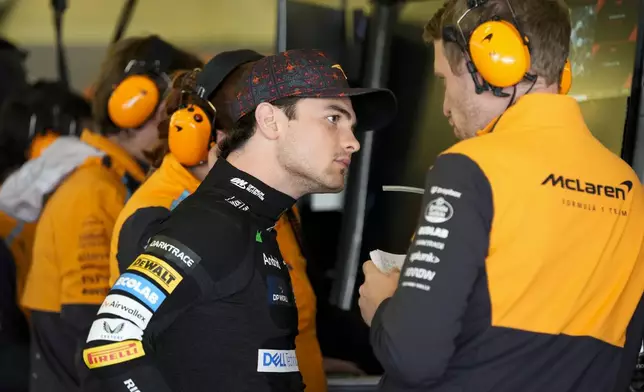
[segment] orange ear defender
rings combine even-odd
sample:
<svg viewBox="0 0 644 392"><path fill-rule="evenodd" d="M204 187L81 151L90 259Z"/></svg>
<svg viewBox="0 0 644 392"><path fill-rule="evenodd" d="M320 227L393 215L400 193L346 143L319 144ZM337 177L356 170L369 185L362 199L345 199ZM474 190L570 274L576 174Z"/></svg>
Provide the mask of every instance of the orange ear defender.
<svg viewBox="0 0 644 392"><path fill-rule="evenodd" d="M504 97L509 95L502 92L503 88L514 86L525 79L536 81L536 75L530 75L531 59L529 41L527 36L521 32L517 19L509 0L505 0L512 17L512 22L501 20L497 17L478 25L467 39L459 23L475 8L485 5L488 0L467 0L468 9L458 20L456 26L446 26L443 32L443 37L446 41L458 43L468 58L468 69L474 81L478 94L491 89L496 96ZM562 72L559 90L560 94L567 94L571 88L572 80L572 74L570 60L567 60ZM483 85L478 81L477 72L483 80Z"/></svg>
<svg viewBox="0 0 644 392"><path fill-rule="evenodd" d="M559 93L565 96L570 91L572 84L572 67L570 59L567 59L565 65L563 69L560 80Z"/></svg>
<svg viewBox="0 0 644 392"><path fill-rule="evenodd" d="M485 22L477 27L473 32L469 40L469 49L472 61L483 79L493 86L504 88L515 85L521 81L529 71L530 65L530 53L526 44L519 31L513 24L503 20Z"/></svg>
<svg viewBox="0 0 644 392"><path fill-rule="evenodd" d="M154 35L150 40L148 53L144 59L131 60L125 68L123 79L114 88L109 98L107 108L110 119L118 128L138 128L142 126L154 116L161 100L163 93L169 85L169 79L165 72L169 64L174 48L169 44Z"/></svg>
<svg viewBox="0 0 644 392"><path fill-rule="evenodd" d="M261 59L263 55L251 50L237 50L219 53L210 60L198 74L196 80L196 88L181 92L181 98L178 110L173 113L169 121L168 139L170 151L181 164L188 167L197 165L207 162L208 154L212 143L216 141L216 131L215 127L216 109L209 100L213 94L229 74L243 64Z"/></svg>
<svg viewBox="0 0 644 392"><path fill-rule="evenodd" d="M506 21L496 17L479 24L467 38L461 27L461 21L476 8L484 6L487 0L467 0L468 8L458 20L455 26L446 26L443 31L443 38L447 41L457 43L463 51L467 60L467 67L475 84L477 95L490 90L497 96L502 97L510 96L502 92L503 88L514 86L525 78L533 80L534 76L528 74L531 64L529 42L527 36L522 33L509 0L505 0L512 17L512 22ZM483 82L479 81L477 74L482 78Z"/></svg>
<svg viewBox="0 0 644 392"><path fill-rule="evenodd" d="M170 151L181 164L188 167L198 165L207 161L208 154L210 147L211 141L215 141L212 135L214 129L214 125L216 113L214 106L209 102L189 92L183 91L181 97L181 101L178 110L173 113L170 119L168 134L168 142Z"/></svg>

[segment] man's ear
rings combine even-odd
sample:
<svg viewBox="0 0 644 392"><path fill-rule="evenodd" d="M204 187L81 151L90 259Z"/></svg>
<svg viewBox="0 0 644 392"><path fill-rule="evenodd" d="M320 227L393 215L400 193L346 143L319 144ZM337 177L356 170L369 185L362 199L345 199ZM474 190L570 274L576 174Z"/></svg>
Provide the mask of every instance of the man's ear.
<svg viewBox="0 0 644 392"><path fill-rule="evenodd" d="M226 136L226 132L220 129L217 129L216 132L216 138L215 142L217 143L221 143L224 139Z"/></svg>
<svg viewBox="0 0 644 392"><path fill-rule="evenodd" d="M261 132L265 137L271 140L277 139L278 135L277 118L279 109L269 103L263 102L258 105L255 111L255 118L257 125L257 131Z"/></svg>

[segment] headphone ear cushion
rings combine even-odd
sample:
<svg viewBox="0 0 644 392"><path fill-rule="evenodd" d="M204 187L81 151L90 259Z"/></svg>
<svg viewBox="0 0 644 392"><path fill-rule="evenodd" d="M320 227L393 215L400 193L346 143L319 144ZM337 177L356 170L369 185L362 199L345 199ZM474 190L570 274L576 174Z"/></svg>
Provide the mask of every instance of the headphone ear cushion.
<svg viewBox="0 0 644 392"><path fill-rule="evenodd" d="M561 74L560 80L559 93L565 95L570 91L572 84L572 68L571 63L569 59L567 59Z"/></svg>
<svg viewBox="0 0 644 392"><path fill-rule="evenodd" d="M488 21L478 26L473 32L469 40L469 48L472 60L482 78L494 87L509 87L515 85L521 81L530 68L530 56L528 48L516 27L507 21Z"/></svg>
<svg viewBox="0 0 644 392"><path fill-rule="evenodd" d="M160 92L156 82L149 77L144 75L132 75L125 78L113 91L108 101L108 113L112 122L120 128L140 128L154 113L160 100Z"/></svg>
<svg viewBox="0 0 644 392"><path fill-rule="evenodd" d="M174 112L170 119L168 133L168 143L170 151L181 164L188 167L197 165L207 160L210 143L212 127L212 120L200 106L193 104L188 105Z"/></svg>

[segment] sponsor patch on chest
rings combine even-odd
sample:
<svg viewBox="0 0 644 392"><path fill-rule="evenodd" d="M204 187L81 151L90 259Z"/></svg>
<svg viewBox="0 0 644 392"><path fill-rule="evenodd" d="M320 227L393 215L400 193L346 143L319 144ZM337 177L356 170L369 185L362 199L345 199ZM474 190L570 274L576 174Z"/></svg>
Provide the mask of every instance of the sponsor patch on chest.
<svg viewBox="0 0 644 392"><path fill-rule="evenodd" d="M298 372L299 370L298 362L295 350L282 350L260 349L258 352L258 358L257 371L267 373L281 373Z"/></svg>
<svg viewBox="0 0 644 392"><path fill-rule="evenodd" d="M266 278L267 289L268 303L271 305L279 305L290 306L294 305L293 296L292 290L285 280L278 276L272 275L268 275Z"/></svg>

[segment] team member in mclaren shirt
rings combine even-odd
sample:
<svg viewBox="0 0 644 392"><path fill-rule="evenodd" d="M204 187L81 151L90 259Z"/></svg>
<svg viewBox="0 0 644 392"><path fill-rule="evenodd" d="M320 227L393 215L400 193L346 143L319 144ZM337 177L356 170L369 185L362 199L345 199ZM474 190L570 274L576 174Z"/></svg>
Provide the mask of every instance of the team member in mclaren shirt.
<svg viewBox="0 0 644 392"><path fill-rule="evenodd" d="M76 373L75 356L98 309L109 289L108 280L110 238L115 221L129 196L144 179L149 152L155 148L159 142L157 126L166 116L160 101L168 87L168 75L179 69L194 68L202 65L199 59L156 36L126 38L111 46L101 68L92 103L94 126L81 132L80 141L60 155L71 160L72 165L57 164L56 168L65 168L67 173L50 194L39 217L33 248L33 260L27 276L21 304L31 311L32 343L31 364L32 368L31 391L78 391L80 382ZM59 145L55 141L43 154Z"/></svg>
<svg viewBox="0 0 644 392"><path fill-rule="evenodd" d="M644 198L639 180L629 166L600 144L588 130L575 100L559 93L570 39L569 12L561 0L477 1L451 0L426 26L425 37L434 41L436 74L445 80L444 110L462 141L440 155L428 173L423 204L413 242L399 277L380 273L371 262L364 263L365 279L359 302L364 319L371 324L371 343L386 373L380 386L383 391L550 391L626 391L639 348L642 325L637 317L633 336L626 331L644 291L644 256L641 252L644 232ZM626 377L619 373L626 364Z"/></svg>
<svg viewBox="0 0 644 392"><path fill-rule="evenodd" d="M236 126L219 146L221 157L196 191L178 205L169 218L151 238L145 251L122 274L137 282L132 285L114 285L97 315L107 326L107 331L91 332L82 354L84 386L87 391L124 389L147 391L302 391L304 387L295 354L294 340L297 333L297 316L288 270L280 255L273 227L283 212L293 205L295 199L312 192L334 192L342 189L351 154L360 148L352 128L376 129L386 125L395 114L395 97L387 90L349 88L342 69L319 51L290 51L258 60L246 75L232 105Z"/></svg>

